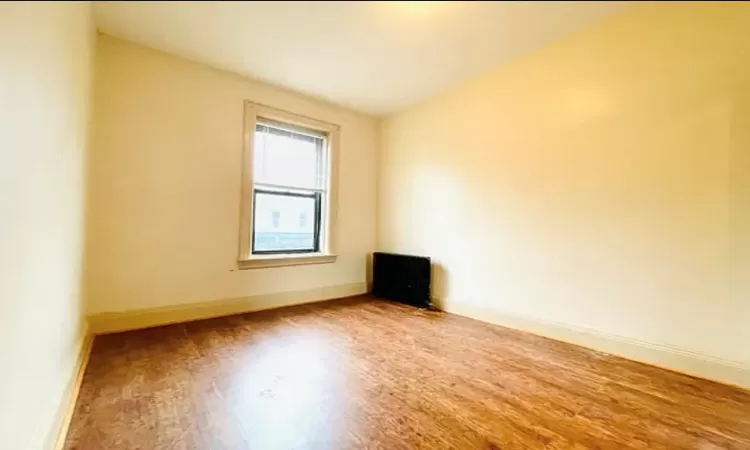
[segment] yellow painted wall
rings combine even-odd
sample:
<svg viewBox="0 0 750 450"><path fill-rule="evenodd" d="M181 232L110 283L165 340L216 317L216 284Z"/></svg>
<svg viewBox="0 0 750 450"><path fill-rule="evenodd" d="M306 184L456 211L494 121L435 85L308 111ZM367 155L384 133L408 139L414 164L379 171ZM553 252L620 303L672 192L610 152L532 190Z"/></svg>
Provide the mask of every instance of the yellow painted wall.
<svg viewBox="0 0 750 450"><path fill-rule="evenodd" d="M737 343L744 351L742 356L746 365L750 368L750 78L732 93L734 105L730 132L732 137L729 157L730 169L729 192L730 209L729 228L729 303L741 309L734 312L734 320L730 322L734 327L728 328L728 332L733 334Z"/></svg>
<svg viewBox="0 0 750 450"><path fill-rule="evenodd" d="M365 282L365 258L375 245L377 121L307 97L181 59L101 34L97 45L94 136L90 175L89 245L87 255L87 293L90 313L112 312L161 307ZM341 125L338 196L338 261L334 264L236 271L238 244L243 121L243 101L247 99L306 116Z"/></svg>
<svg viewBox="0 0 750 450"><path fill-rule="evenodd" d="M749 158L750 4L670 4L643 5L564 39L547 48L387 119L383 124L379 182L379 247L384 250L431 255L437 265L434 296L444 301L467 304L535 320L643 342L737 364L750 362L750 303L748 299L750 200Z"/></svg>
<svg viewBox="0 0 750 450"><path fill-rule="evenodd" d="M85 148L87 143L90 77L94 38L88 3L4 2L0 4L0 448L17 450L49 449L55 437L59 409L75 371L75 365L82 341L84 307L80 295L81 270L83 250Z"/></svg>

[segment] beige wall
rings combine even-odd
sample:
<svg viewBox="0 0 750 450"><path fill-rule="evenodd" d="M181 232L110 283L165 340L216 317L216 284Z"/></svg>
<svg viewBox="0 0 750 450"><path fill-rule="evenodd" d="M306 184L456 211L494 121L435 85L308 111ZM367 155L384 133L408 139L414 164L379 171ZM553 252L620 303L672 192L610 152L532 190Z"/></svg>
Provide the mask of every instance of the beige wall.
<svg viewBox="0 0 750 450"><path fill-rule="evenodd" d="M730 266L729 303L743 309L735 312L734 328L727 331L733 333L744 351L742 355L746 365L750 367L750 78L747 82L733 93L734 106L730 131L732 136L729 158L730 166L729 195L730 206L729 227L729 256Z"/></svg>
<svg viewBox="0 0 750 450"><path fill-rule="evenodd" d="M61 3L8 2L0 4L0 379L0 447L17 450L50 448L56 431L57 414L74 373L83 331L83 308L79 291L83 250L84 182L85 151L87 136L90 73L94 36L87 3L65 4Z"/></svg>
<svg viewBox="0 0 750 450"><path fill-rule="evenodd" d="M664 4L639 7L565 39L548 48L387 119L383 125L379 181L379 249L430 255L437 265L434 295L444 302L465 305L665 348L723 362L750 366L750 308L747 294L750 248L750 227L748 84L750 80L750 4Z"/></svg>
<svg viewBox="0 0 750 450"><path fill-rule="evenodd" d="M365 255L374 249L376 201L375 169L377 121L316 100L102 35L97 44L94 137L90 176L91 189L86 284L90 313L97 313L161 307L357 283L365 284ZM237 271L237 263L243 123L243 103L246 99L342 126L339 168L338 243L339 260L335 264Z"/></svg>

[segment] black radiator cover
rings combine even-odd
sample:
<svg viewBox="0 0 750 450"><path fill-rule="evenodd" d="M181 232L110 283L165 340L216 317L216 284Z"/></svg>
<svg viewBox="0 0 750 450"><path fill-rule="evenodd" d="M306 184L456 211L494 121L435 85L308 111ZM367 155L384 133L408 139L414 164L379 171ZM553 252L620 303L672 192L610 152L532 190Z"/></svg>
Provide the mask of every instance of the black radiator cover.
<svg viewBox="0 0 750 450"><path fill-rule="evenodd" d="M425 257L378 252L374 252L373 257L373 294L382 298L394 300L420 307L430 307L431 271L431 263L430 258Z"/></svg>

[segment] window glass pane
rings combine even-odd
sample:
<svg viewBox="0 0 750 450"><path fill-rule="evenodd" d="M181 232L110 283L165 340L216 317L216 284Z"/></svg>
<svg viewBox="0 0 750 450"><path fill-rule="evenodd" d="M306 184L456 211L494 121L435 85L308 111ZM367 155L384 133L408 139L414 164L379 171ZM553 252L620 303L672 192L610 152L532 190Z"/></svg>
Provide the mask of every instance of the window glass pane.
<svg viewBox="0 0 750 450"><path fill-rule="evenodd" d="M255 195L254 216L254 252L289 250L315 250L314 245L314 220L301 221L300 217L304 216L311 219L315 217L315 199L311 197L302 197L260 192Z"/></svg>
<svg viewBox="0 0 750 450"><path fill-rule="evenodd" d="M272 128L258 123L255 134L254 157L254 183L317 189L324 189L322 155L322 150L324 146L324 139L284 130Z"/></svg>

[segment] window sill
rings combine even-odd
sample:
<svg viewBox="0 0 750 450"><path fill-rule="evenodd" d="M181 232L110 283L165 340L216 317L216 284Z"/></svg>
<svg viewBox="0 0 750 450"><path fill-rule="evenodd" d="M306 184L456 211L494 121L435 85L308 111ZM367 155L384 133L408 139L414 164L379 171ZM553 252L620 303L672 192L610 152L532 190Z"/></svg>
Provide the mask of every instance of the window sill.
<svg viewBox="0 0 750 450"><path fill-rule="evenodd" d="M335 263L338 255L333 254L311 253L303 254L269 255L253 256L248 259L238 261L238 265L239 269L253 269L304 265L332 263Z"/></svg>

